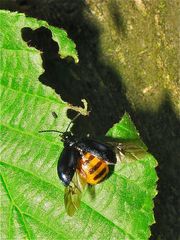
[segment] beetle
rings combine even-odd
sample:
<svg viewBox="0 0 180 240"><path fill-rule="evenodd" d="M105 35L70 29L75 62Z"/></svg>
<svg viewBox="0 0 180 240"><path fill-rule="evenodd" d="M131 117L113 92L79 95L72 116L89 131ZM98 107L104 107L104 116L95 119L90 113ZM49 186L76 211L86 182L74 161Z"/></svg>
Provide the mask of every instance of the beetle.
<svg viewBox="0 0 180 240"><path fill-rule="evenodd" d="M95 185L103 181L107 176L109 172L109 165L114 165L118 162L121 162L124 157L131 159L137 159L138 155L145 152L144 148L137 145L133 142L101 142L94 139L88 138L90 137L79 138L73 135L71 131L68 130L71 124L78 116L76 116L70 123L67 128L65 132L61 132L57 130L47 130L39 131L40 133L45 132L55 132L60 134L61 140L64 144L64 148L59 158L57 166L57 172L60 179L65 187L64 202L66 211L69 216L73 216L76 210L80 207L81 195L87 185Z"/></svg>
<svg viewBox="0 0 180 240"><path fill-rule="evenodd" d="M102 181L108 173L109 171L107 164L116 164L116 157L113 151L109 146L105 144L92 139L86 138L78 139L70 133L66 133L62 136L62 140L64 143L64 149L60 157L57 168L59 177L66 187L69 185L77 168L82 177L91 185L94 185Z"/></svg>

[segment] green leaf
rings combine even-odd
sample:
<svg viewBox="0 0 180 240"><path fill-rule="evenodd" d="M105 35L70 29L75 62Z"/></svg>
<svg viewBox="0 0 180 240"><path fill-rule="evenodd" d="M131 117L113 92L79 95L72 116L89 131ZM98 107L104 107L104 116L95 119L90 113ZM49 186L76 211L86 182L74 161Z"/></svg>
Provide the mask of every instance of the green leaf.
<svg viewBox="0 0 180 240"><path fill-rule="evenodd" d="M43 72L42 63L39 51L30 47L22 40L21 33L22 28L27 27L34 29L44 26L51 30L53 38L61 47L59 53L61 57L71 56L78 61L74 43L69 39L64 31L50 26L45 22L26 17L22 14L0 11L1 30L0 34L1 64L0 74L1 84L1 199L1 239L129 239L147 239L150 235L149 226L154 222L153 211L153 198L156 193L156 186L157 176L155 170L156 162L152 155L147 153L137 160L116 165L114 173L105 181L95 187L95 199L86 191L83 196L80 208L72 218L67 215L64 206L64 188L58 178L56 170L59 156L63 148L63 144L57 135L52 133L38 134L38 130L49 129L58 129L64 132L69 122L67 115L67 110L72 107L61 100L59 96L55 94L54 90L41 84L38 79ZM109 130L108 135L114 138L120 138L126 140L139 140L139 136L129 116L125 114L121 121L115 125ZM88 114L82 108L73 107L83 113ZM56 112L59 117L57 119L53 117L52 112Z"/></svg>

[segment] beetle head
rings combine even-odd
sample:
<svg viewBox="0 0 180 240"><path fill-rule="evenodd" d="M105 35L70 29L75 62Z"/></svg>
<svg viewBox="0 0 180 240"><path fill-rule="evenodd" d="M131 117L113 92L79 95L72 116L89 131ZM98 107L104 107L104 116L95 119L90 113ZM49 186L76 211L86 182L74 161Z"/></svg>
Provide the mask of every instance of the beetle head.
<svg viewBox="0 0 180 240"><path fill-rule="evenodd" d="M65 146L70 146L74 145L77 141L77 140L74 135L70 132L64 132L61 136L60 134L61 139L64 143Z"/></svg>

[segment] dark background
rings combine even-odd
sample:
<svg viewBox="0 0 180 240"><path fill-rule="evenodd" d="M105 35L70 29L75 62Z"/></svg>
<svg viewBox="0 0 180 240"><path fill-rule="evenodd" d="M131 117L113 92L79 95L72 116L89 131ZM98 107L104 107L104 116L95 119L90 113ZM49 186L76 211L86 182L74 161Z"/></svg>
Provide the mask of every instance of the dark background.
<svg viewBox="0 0 180 240"><path fill-rule="evenodd" d="M168 90L164 99L156 112L134 107L132 103L128 98L126 94L126 87L123 83L123 77L117 72L113 66L102 61L102 52L99 47L100 28L94 22L89 20L93 18L89 9L93 1L73 0L51 1L46 0L38 1L15 0L13 1L0 1L0 9L7 9L26 13L26 15L41 19L47 20L49 24L59 27L64 28L77 46L80 61L76 66L71 58L62 60L58 57L58 45L52 40L50 31L43 28L33 31L30 29L23 29L22 34L24 40L28 41L30 45L43 50L42 58L45 71L40 78L41 82L54 88L57 93L60 94L62 99L74 105L82 105L81 99L86 99L89 105L91 112L89 117L80 117L76 122L74 126L73 132L84 135L88 133L92 135L104 135L109 128L120 119L125 111L129 112L143 140L148 147L150 152L155 156L158 162L157 172L159 177L158 186L158 194L155 199L155 217L156 223L151 227L152 233L151 239L178 240L180 221L178 222L180 203L180 182L179 178L180 172L180 121L173 109L172 99ZM121 17L113 13L114 21L117 27L120 26L120 32L126 34L126 24ZM73 117L73 113L71 111L68 116Z"/></svg>

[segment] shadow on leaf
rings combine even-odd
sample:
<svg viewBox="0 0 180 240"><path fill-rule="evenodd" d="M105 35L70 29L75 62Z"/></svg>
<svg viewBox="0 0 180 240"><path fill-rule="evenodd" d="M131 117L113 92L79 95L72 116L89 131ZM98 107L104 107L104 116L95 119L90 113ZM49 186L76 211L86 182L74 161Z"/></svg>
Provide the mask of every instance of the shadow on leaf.
<svg viewBox="0 0 180 240"><path fill-rule="evenodd" d="M158 185L158 189L159 193L155 199L155 215L156 223L152 227L152 240L157 238L168 239L177 239L179 230L177 221L178 217L178 213L179 183L178 179L180 174L179 167L180 151L179 153L180 139L180 122L173 109L168 93L165 95L164 100L159 108L156 112L152 112L141 110L134 110L126 97L125 87L122 82L122 77L114 70L112 66L105 64L102 60L101 51L99 47L99 38L100 32L96 25L86 18L84 13L89 14L87 7L85 5L84 1L79 0L74 2L68 1L61 1L55 4L56 11L50 9L45 4L43 12L40 7L35 9L29 4L27 8L20 6L11 6L9 9L20 10L31 16L47 20L50 24L64 28L76 43L80 61L78 65L75 65L72 59L60 59L58 55L58 46L51 38L51 34L49 30L45 29L40 29L33 31L30 29L24 29L23 37L30 45L42 50L43 67L45 68L45 72L40 78L41 82L55 89L56 92L61 95L63 100L75 105L81 105L81 99L87 99L91 113L89 117L80 117L74 125L73 130L73 134L80 133L85 136L88 132L92 136L104 136L108 129L115 123L119 121L125 111L129 112L143 140L148 147L150 152L155 156L159 164L157 170L159 178ZM122 35L126 28L121 15L115 8L112 14L114 24L121 27L120 31ZM71 111L68 115L72 118L73 113ZM8 9L8 4L4 4L4 8Z"/></svg>

